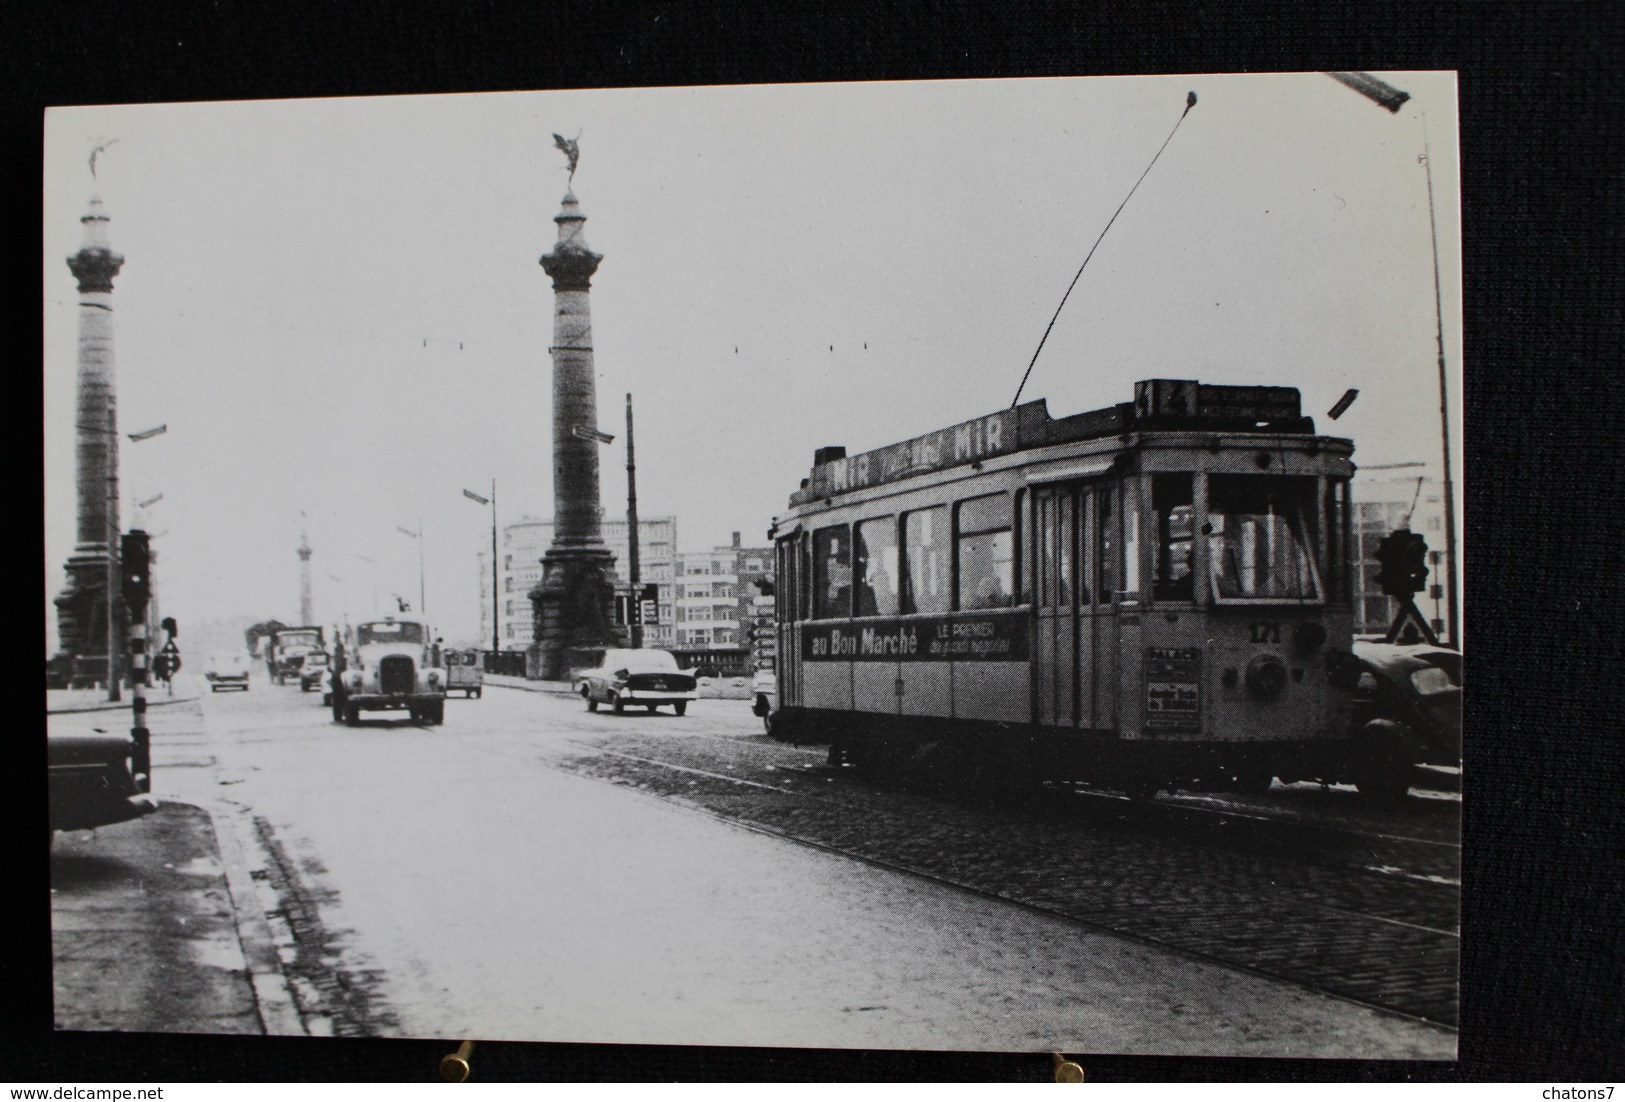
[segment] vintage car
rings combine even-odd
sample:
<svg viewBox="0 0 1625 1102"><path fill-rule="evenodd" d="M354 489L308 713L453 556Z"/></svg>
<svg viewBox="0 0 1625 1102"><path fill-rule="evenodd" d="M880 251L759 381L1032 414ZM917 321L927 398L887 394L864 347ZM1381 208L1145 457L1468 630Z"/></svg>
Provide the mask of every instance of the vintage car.
<svg viewBox="0 0 1625 1102"><path fill-rule="evenodd" d="M409 618L388 617L356 626L353 646L346 651L345 668L337 679L332 704L334 718L352 726L358 725L363 711L406 710L413 720L443 724L447 672L437 664L439 655L431 643L432 633L424 622Z"/></svg>
<svg viewBox="0 0 1625 1102"><path fill-rule="evenodd" d="M156 810L157 804L151 795L146 747L138 746L132 734L94 729L86 731L55 731L48 733L48 791L49 823L52 831L82 830L130 820Z"/></svg>
<svg viewBox="0 0 1625 1102"><path fill-rule="evenodd" d="M598 668L576 672L572 677L576 691L587 703L588 711L596 711L600 703L608 703L616 714L622 714L627 706L642 706L653 712L659 705L671 705L678 716L684 715L689 702L699 697L693 670L680 670L674 656L668 651L657 649L608 649Z"/></svg>
<svg viewBox="0 0 1625 1102"><path fill-rule="evenodd" d="M467 698L477 698L482 695L483 683L483 670L480 665L480 657L478 651L470 649L463 651L450 650L445 653L447 687L448 691L463 690Z"/></svg>
<svg viewBox="0 0 1625 1102"><path fill-rule="evenodd" d="M225 688L239 689L245 691L249 690L249 663L246 657L239 653L212 654L205 667L204 675L213 693Z"/></svg>
<svg viewBox="0 0 1625 1102"><path fill-rule="evenodd" d="M323 650L314 650L303 654L299 670L299 684L302 692L307 692L322 686L329 672L329 655Z"/></svg>
<svg viewBox="0 0 1625 1102"><path fill-rule="evenodd" d="M1354 702L1357 763L1355 780L1362 792L1391 799L1404 796L1415 779L1415 765L1459 767L1461 760L1461 653L1431 645L1401 645L1356 640L1352 651L1361 671Z"/></svg>

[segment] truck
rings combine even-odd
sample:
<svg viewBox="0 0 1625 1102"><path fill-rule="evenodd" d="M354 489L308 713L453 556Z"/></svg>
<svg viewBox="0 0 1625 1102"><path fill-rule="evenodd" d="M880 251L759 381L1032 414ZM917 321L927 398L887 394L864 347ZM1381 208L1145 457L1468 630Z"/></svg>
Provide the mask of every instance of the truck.
<svg viewBox="0 0 1625 1102"><path fill-rule="evenodd" d="M271 632L265 644L265 655L269 677L278 685L284 684L290 679L297 680L303 667L304 656L314 651L325 651L324 631L320 626L307 625L279 628Z"/></svg>
<svg viewBox="0 0 1625 1102"><path fill-rule="evenodd" d="M447 679L440 648L427 623L414 618L390 616L359 624L355 630L354 646L345 650L342 670L335 678L332 705L334 719L353 727L359 724L363 711L406 710L413 721L443 724Z"/></svg>

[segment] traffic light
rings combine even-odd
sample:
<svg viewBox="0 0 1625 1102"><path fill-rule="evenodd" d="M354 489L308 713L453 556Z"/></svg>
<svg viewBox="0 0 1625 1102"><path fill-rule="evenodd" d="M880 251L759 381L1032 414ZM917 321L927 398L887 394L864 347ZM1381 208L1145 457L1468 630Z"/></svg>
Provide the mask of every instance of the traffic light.
<svg viewBox="0 0 1625 1102"><path fill-rule="evenodd" d="M122 594L127 613L133 620L143 617L150 597L150 555L148 534L140 530L134 530L120 536L120 563Z"/></svg>
<svg viewBox="0 0 1625 1102"><path fill-rule="evenodd" d="M1392 532L1383 538L1376 552L1379 568L1376 580L1383 593L1393 597L1407 599L1425 588L1428 571L1426 542L1420 534L1403 529Z"/></svg>
<svg viewBox="0 0 1625 1102"><path fill-rule="evenodd" d="M639 597L641 623L648 625L659 625L658 586L655 582L642 586Z"/></svg>

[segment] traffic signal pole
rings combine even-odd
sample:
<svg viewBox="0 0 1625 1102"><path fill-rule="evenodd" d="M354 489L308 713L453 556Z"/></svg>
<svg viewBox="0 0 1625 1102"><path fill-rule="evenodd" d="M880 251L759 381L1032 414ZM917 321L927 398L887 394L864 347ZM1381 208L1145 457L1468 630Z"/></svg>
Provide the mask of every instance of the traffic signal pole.
<svg viewBox="0 0 1625 1102"><path fill-rule="evenodd" d="M150 733L146 721L149 660L147 651L146 614L150 591L148 536L143 530L133 530L121 539L120 557L125 608L129 618L128 643L132 697L132 737L134 744L132 771L138 792L150 792Z"/></svg>

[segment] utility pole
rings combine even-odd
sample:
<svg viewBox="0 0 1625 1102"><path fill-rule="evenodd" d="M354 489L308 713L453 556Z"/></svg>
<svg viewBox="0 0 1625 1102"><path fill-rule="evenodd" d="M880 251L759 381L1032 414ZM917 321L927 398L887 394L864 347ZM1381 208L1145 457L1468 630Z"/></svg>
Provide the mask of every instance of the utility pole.
<svg viewBox="0 0 1625 1102"><path fill-rule="evenodd" d="M635 649L642 647L643 637L641 613L634 615L633 609L640 606L639 534L635 474L635 463L632 396L630 392L626 395L626 422L628 497L628 566L629 590L627 606L631 646Z"/></svg>
<svg viewBox="0 0 1625 1102"><path fill-rule="evenodd" d="M491 483L492 529L492 663L496 661L496 656L500 649L499 619L498 568L498 526L495 483L494 476Z"/></svg>

